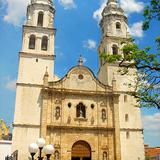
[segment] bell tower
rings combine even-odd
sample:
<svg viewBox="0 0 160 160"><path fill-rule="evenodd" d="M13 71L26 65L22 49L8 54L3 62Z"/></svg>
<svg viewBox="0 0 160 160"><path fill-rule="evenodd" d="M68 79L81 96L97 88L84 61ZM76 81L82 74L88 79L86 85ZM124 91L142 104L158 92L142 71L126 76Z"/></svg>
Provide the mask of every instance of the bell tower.
<svg viewBox="0 0 160 160"><path fill-rule="evenodd" d="M112 63L108 63L102 58L101 57L102 54L111 55L119 55L123 56L122 52L121 51L122 48L126 43L131 41L131 37L128 31L128 21L126 16L125 15L123 10L119 5L116 0L108 0L107 4L102 13L102 18L100 24L101 29L102 33L102 36L98 51L99 51L99 79L105 84L111 85L113 77L113 73L116 74L115 71L117 65L118 67L118 62Z"/></svg>
<svg viewBox="0 0 160 160"><path fill-rule="evenodd" d="M31 0L31 4L27 6L27 18L26 23L23 27L23 33L22 48L20 52L19 72L18 77L18 82L21 83L42 84L43 80L43 75L47 66L50 77L53 77L54 63L54 42L55 30L53 27L53 22L54 18L55 10L52 5L52 1L50 0Z"/></svg>
<svg viewBox="0 0 160 160"><path fill-rule="evenodd" d="M19 53L19 66L17 83L16 94L15 110L13 128L14 126L13 133L13 138L12 151L19 150L19 159L26 159L23 157L28 157L28 145L36 140L40 135L41 108L42 104L42 98L41 91L43 83L43 77L47 67L47 69L49 76L49 81L51 81L53 77L54 71L54 40L55 36L54 21L55 10L51 0L31 0L31 1L27 8L26 22L23 26L22 47Z"/></svg>
<svg viewBox="0 0 160 160"><path fill-rule="evenodd" d="M102 58L102 54L109 55L119 55L124 56L121 50L124 45L131 41L131 37L128 31L128 22L127 18L124 13L123 9L121 8L116 0L108 0L104 9L102 13L102 18L100 24L101 29L102 33L101 42L100 42L98 51L99 53L99 70L98 74L99 80L103 83L107 85L112 86L113 79L116 86L116 90L114 90L120 94L118 105L119 103L119 118L116 120L119 122L120 130L120 137L121 159L124 160L132 159L136 160L140 160L144 159L144 152L143 131L141 121L141 116L139 107L137 107L137 102L135 98L128 94L131 90L132 92L134 88L129 87L129 84L135 84L135 76L137 71L133 68L129 68L128 74L122 75L119 71L120 69L119 64L120 62L118 61L110 63L106 61L106 60ZM129 63L128 61L123 63Z"/></svg>

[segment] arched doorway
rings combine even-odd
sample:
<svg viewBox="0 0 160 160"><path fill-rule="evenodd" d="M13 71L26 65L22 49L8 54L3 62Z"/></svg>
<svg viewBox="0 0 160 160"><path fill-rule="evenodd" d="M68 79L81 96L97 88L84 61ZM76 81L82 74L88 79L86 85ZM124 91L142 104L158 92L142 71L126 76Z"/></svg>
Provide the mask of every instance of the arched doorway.
<svg viewBox="0 0 160 160"><path fill-rule="evenodd" d="M75 143L74 144L72 147L72 160L91 160L91 148L89 144L87 142L83 141L79 141Z"/></svg>

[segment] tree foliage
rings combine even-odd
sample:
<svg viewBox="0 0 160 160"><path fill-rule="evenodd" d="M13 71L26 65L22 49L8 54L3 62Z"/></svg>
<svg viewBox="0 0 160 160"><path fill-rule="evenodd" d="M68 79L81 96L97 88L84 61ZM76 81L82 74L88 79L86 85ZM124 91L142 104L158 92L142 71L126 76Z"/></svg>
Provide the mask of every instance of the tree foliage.
<svg viewBox="0 0 160 160"><path fill-rule="evenodd" d="M145 30L149 29L150 23L153 19L154 20L160 21L160 0L150 0L150 5L148 5L145 7L143 15L144 15L145 20L143 24L143 29Z"/></svg>

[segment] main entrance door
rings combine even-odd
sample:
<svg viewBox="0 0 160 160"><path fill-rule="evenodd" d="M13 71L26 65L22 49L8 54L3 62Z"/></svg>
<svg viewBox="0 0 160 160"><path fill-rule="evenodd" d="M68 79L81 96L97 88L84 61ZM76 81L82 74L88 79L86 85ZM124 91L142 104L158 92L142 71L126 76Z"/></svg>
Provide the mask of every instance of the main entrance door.
<svg viewBox="0 0 160 160"><path fill-rule="evenodd" d="M72 148L72 160L91 160L91 148L89 144L87 142L83 141L79 141L75 143Z"/></svg>

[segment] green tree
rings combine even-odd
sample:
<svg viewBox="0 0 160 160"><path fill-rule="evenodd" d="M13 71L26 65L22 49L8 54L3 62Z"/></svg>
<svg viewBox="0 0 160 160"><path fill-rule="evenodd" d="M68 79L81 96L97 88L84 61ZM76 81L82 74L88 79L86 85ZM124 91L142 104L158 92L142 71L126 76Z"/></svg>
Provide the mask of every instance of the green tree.
<svg viewBox="0 0 160 160"><path fill-rule="evenodd" d="M122 49L122 52L124 56L116 55L107 55L104 53L102 53L102 58L109 62L109 63L117 61L117 60L120 61L119 65L122 69L120 70L121 74L127 74L129 70L127 70L131 67L136 68L138 72L136 76L136 83L135 90L131 93L130 94L136 98L140 102L140 106L143 107L154 107L160 109L160 37L157 37L155 41L157 47L156 48L156 52L154 53L151 52L151 47L147 47L143 49L141 49L132 41L124 46ZM144 12L144 17L145 19L143 25L143 30L145 30L149 29L150 23L153 20L160 21L160 0L150 0L150 5L145 7ZM126 63L126 61L128 62L130 63Z"/></svg>

